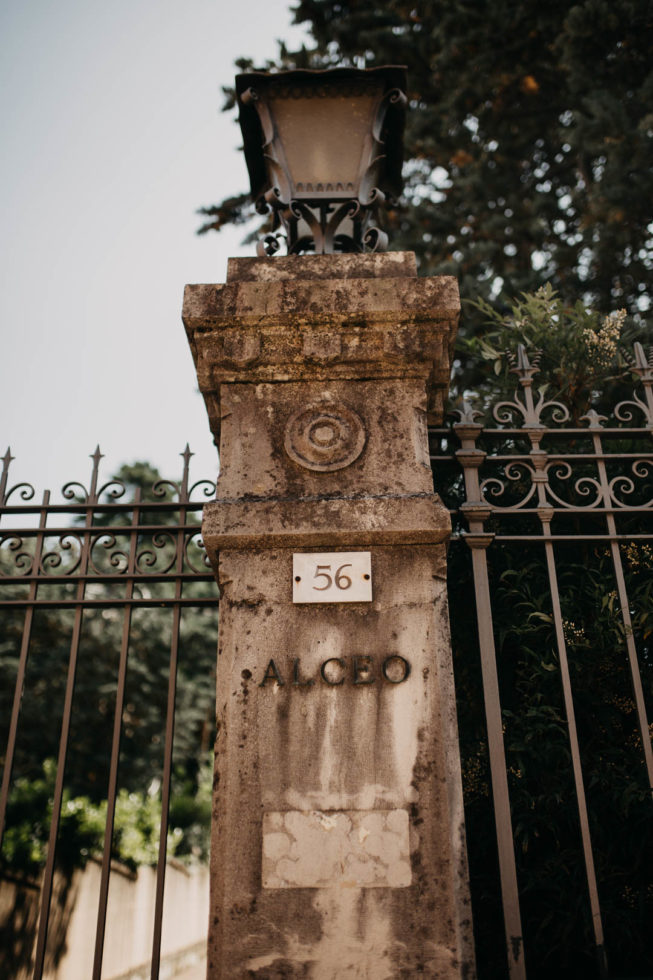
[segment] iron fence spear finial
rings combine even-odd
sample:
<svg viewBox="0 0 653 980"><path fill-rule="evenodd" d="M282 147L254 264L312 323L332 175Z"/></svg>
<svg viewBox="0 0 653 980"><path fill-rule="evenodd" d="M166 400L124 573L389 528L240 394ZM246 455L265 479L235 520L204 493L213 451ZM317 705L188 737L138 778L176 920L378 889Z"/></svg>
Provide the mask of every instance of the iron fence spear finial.
<svg viewBox="0 0 653 980"><path fill-rule="evenodd" d="M181 491L180 498L183 502L188 500L189 480L189 473L190 459L194 454L190 449L188 442L187 441L184 451L180 454L184 461L181 485Z"/></svg>
<svg viewBox="0 0 653 980"><path fill-rule="evenodd" d="M4 504L6 500L6 489L8 482L8 475L10 464L16 458L12 456L10 446L8 446L5 454L2 458L2 472L0 476L0 503Z"/></svg>
<svg viewBox="0 0 653 980"><path fill-rule="evenodd" d="M93 461L93 465L91 477L91 481L89 491L89 501L95 502L97 497L97 492L99 469L100 461L103 457L98 443L94 452L90 457Z"/></svg>

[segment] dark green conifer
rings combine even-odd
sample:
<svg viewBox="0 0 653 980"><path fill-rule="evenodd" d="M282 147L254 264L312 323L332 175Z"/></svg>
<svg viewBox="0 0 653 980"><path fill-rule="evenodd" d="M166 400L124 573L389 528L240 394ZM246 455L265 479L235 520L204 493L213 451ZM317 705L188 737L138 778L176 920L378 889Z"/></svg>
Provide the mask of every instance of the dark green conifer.
<svg viewBox="0 0 653 980"><path fill-rule="evenodd" d="M653 9L647 0L553 0L549 3L503 0L301 0L294 9L295 21L306 26L316 46L310 50L291 51L281 46L278 60L267 67L403 64L408 65L410 106L406 135L406 188L403 204L390 215L391 247L416 250L422 274L454 273L461 282L463 296L516 295L550 281L564 301L582 299L604 311L625 307L631 314L648 308L653 252L653 72L650 55L653 39ZM247 208L245 194L202 211L209 218L202 231L242 220Z"/></svg>

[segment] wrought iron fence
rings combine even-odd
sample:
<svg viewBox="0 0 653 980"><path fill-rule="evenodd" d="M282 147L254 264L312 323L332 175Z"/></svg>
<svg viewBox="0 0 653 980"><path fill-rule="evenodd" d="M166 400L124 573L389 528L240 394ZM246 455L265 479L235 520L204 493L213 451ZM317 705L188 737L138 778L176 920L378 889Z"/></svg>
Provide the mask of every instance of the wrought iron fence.
<svg viewBox="0 0 653 980"><path fill-rule="evenodd" d="M591 579L596 605L589 618L600 619L601 606L615 625L616 655L627 665L631 689L622 696L622 710L637 719L629 740L641 760L633 759L634 779L644 797L653 787L653 758L646 700L653 695L652 603L653 563L653 473L653 367L637 343L632 369L642 387L616 405L610 419L591 410L575 424L564 404L534 396L533 379L537 369L520 347L512 369L519 383L515 396L491 407L489 424L480 423L481 414L464 405L451 427L430 429L435 484L450 504L456 530L449 564L457 544L470 548L482 673L482 682L508 966L511 978L525 978L530 949L524 945L520 908L520 875L514 858L523 818L509 785L512 766L506 760L504 733L510 734L511 721L501 702L499 671L526 659L520 650L505 652L505 635L525 626L523 614L550 634L539 641L538 656L548 652L546 665L560 682L568 747L598 977L609 976L600 894L583 770L583 754L574 705L579 693L572 682L570 660L579 681L584 678L576 660L590 642L576 580L598 564L601 572ZM524 565L537 577L537 556L543 556L544 606L534 601L530 584L523 590L505 588ZM502 589L518 599L515 610L504 612L501 624L493 623L493 608ZM465 616L468 596L459 604L450 580L451 617ZM629 595L629 563L645 576ZM574 569L561 588L559 581L561 566ZM649 885L647 901L653 907L653 886ZM541 948L529 965L543 959ZM649 816L648 855L652 857ZM592 821L600 830L601 812ZM612 969L625 970L620 963L611 962Z"/></svg>
<svg viewBox="0 0 653 980"><path fill-rule="evenodd" d="M451 426L429 429L435 484L450 508L455 527L450 556L450 594L471 858L474 916L481 976L545 976L547 927L522 929L523 907L531 902L531 878L546 877L548 865L541 854L527 867L532 808L546 807L562 790L548 785L568 765L577 825L564 839L582 855L584 889L570 873L569 891L586 908L598 976L607 977L610 945L604 938L605 885L597 868L596 836L601 837L601 806L588 803L587 771L595 779L597 749L587 744L596 702L578 704L587 694L578 682L603 670L621 712L620 726L632 769L630 812L641 813L642 793L653 786L653 760L646 700L653 694L653 526L653 368L637 345L633 367L641 388L615 406L611 419L592 412L572 423L564 406L533 394L534 367L521 349L514 364L518 393L493 407L488 424L466 406ZM84 661L86 625L111 610L118 647L108 711L106 787L107 811L92 977L101 977L119 763L131 721L126 689L135 654L134 619L139 610L162 610L170 617L163 631L168 649L162 710L161 821L150 977L158 978L180 641L184 615L193 610L208 614L213 644L217 636L217 591L199 539L202 502L216 491L211 480L190 484L188 446L180 483L161 481L148 496L117 481L100 482L100 450L94 454L89 485L67 484L61 501L53 503L47 491L37 504L32 486L9 484L11 453L5 454L0 482L0 601L4 616L18 617L13 700L9 717L0 804L0 835L4 828L24 710L30 695L26 684L39 616L52 609L69 618L56 774L33 966L35 980L43 976L67 759L74 717L75 684ZM486 757L489 761L501 898L496 902L475 854L477 830L484 850L490 791L483 774ZM478 628L470 629L466 561L470 559ZM519 744L514 732L541 745L550 739L551 755L545 758ZM476 741L464 734L478 723L472 711L482 701L486 719ZM476 689L467 674L480 649L481 681ZM502 916L505 935L503 950L490 955ZM620 690L622 666L629 676L630 691ZM620 771L611 756L606 779ZM637 822L631 835L647 833ZM548 784L533 793L538 780Z"/></svg>
<svg viewBox="0 0 653 980"><path fill-rule="evenodd" d="M217 589L201 543L200 524L203 501L215 494L215 483L207 480L191 483L189 473L192 454L187 446L183 454L183 473L179 483L161 479L147 492L114 479L101 483L99 446L93 455L89 484L69 483L62 488L62 500L54 503L48 490L39 503L30 484L10 485L11 452L5 453L0 481L0 604L6 624L10 613L21 616L19 649L4 660L15 667L15 684L8 727L0 801L0 842L3 836L24 702L30 696L24 687L33 651L36 618L47 610L57 610L69 625L69 650L61 658L65 675L49 837L40 886L41 901L33 963L33 978L41 978L44 971L52 895L76 685L81 656L96 656L98 635L109 627L105 620L87 637L84 628L94 614L110 618L119 629L119 652L113 678L105 676L105 706L113 701L111 732L103 749L109 761L105 791L107 806L92 977L101 978L121 746L130 715L139 710L126 704L128 669L133 669L133 619L138 610L163 610L171 617L163 629L168 647L167 664L153 664L154 671L165 676L166 695L160 723L163 730L163 754L160 778L161 814L152 948L151 977L157 978L159 971L178 668L183 617L191 611L202 611L210 617L214 660L217 635ZM39 711L56 714L46 680Z"/></svg>

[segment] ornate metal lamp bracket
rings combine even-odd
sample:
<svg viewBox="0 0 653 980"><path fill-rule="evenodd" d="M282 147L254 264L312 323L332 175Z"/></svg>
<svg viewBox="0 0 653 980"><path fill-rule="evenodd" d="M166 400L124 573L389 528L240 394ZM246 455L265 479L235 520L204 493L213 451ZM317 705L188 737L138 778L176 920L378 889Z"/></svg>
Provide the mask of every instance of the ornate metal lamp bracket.
<svg viewBox="0 0 653 980"><path fill-rule="evenodd" d="M390 107L402 109L407 105L406 94L398 87L389 88L379 99L365 141L357 179L351 186L353 194L349 199L343 196L341 187L330 197L327 186L317 185L313 194L311 186L295 189L285 152L266 93L250 86L239 95L242 106L255 111L260 124L262 137L262 159L267 170L269 186L255 201L256 210L262 214L272 214L272 229L257 243L257 255L270 256L279 250L282 237L286 239L288 253L313 252L317 253L383 251L388 247L388 237L375 224L380 208L392 201L392 195L376 186L377 177L386 168L387 150L384 140L386 118Z"/></svg>

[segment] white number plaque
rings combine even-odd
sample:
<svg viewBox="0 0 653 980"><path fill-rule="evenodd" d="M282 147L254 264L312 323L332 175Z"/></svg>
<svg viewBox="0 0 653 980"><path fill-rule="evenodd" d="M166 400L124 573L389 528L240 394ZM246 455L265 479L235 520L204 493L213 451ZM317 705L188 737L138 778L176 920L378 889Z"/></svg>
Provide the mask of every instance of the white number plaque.
<svg viewBox="0 0 653 980"><path fill-rule="evenodd" d="M293 553L293 603L367 602L372 601L371 552L339 552L337 553Z"/></svg>

